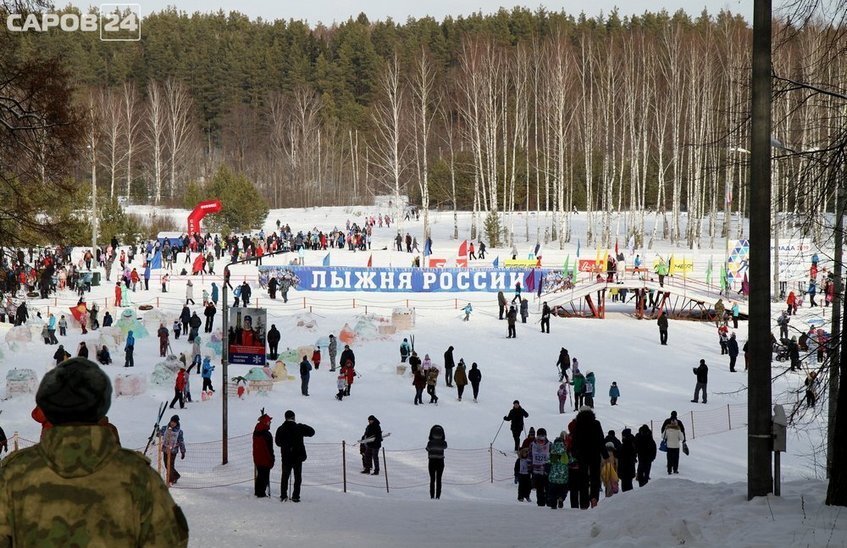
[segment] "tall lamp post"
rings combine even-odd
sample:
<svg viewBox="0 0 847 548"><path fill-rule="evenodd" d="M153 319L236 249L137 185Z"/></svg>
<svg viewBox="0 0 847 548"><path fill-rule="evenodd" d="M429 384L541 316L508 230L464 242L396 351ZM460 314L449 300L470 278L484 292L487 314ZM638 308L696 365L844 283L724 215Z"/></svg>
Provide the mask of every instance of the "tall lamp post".
<svg viewBox="0 0 847 548"><path fill-rule="evenodd" d="M233 261L229 263L224 267L223 272L224 281L222 289L222 347L222 356L221 361L223 382L222 387L222 465L228 464L228 357L229 359L228 350L229 343L228 332L228 309L227 292L229 277L229 268L233 265L257 261L257 257L250 257L252 258ZM263 258L289 252L279 250L265 254L261 257Z"/></svg>

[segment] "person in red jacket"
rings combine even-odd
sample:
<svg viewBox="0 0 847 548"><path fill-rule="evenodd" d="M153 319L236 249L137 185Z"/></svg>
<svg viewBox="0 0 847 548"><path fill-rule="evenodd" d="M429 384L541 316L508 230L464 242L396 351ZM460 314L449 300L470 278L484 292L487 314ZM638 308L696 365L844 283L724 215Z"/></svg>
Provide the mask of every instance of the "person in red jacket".
<svg viewBox="0 0 847 548"><path fill-rule="evenodd" d="M319 347L315 347L315 349L312 355L312 360L314 369L318 371L320 363L321 359L321 354L320 349Z"/></svg>
<svg viewBox="0 0 847 548"><path fill-rule="evenodd" d="M348 396L350 395L350 390L353 383L354 382L355 372L354 366L352 362L348 360L342 367L346 367L347 389L346 387L345 395Z"/></svg>
<svg viewBox="0 0 847 548"><path fill-rule="evenodd" d="M117 282L115 288L115 307L119 307L121 306L122 294L122 290L120 282Z"/></svg>
<svg viewBox="0 0 847 548"><path fill-rule="evenodd" d="M259 418L253 433L253 460L257 471L254 486L254 490L255 496L260 498L270 496L270 485L269 480L270 472L275 463L275 456L273 448L273 437L269 431L272 418L263 412Z"/></svg>
<svg viewBox="0 0 847 548"><path fill-rule="evenodd" d="M185 406L184 401L184 392L186 384L186 370L183 366L177 374L174 387L175 395L170 404L170 408L173 409L177 401L180 403L180 409L184 409Z"/></svg>

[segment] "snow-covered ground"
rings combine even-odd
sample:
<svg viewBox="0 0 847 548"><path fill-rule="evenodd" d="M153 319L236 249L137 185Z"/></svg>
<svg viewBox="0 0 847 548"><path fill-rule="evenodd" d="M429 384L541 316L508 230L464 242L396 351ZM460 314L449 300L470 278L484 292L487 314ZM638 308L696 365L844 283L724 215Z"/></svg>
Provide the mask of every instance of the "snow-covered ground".
<svg viewBox="0 0 847 548"><path fill-rule="evenodd" d="M188 446L180 487L171 491L188 516L192 546L274 546L300 541L316 546L523 545L530 543L612 546L847 546L847 528L837 509L825 507L821 445L823 422L789 432L788 453L782 456L783 496L746 502L746 433L743 427L746 399L742 356L738 373L730 373L712 324L672 320L668 346L659 346L655 321L634 319L623 310L602 320L553 318L550 335L540 333L536 302L527 324L518 324L517 339L506 339L506 323L498 320L495 294L367 295L292 292L290 303L272 302L253 282L254 294L282 333L281 349L315 345L316 340L355 323L368 303L368 313L386 317L408 297L416 310L416 327L392 336L353 344L359 374L349 399L335 401L335 375L329 372L326 352L320 370L311 372L310 397L300 396L299 380L277 383L269 396L254 395L229 401L229 436L249 435L262 407L274 418L272 429L280 425L287 408L316 430L304 469L303 502L298 505L253 497L249 437L230 444L229 464L220 467L221 409L221 366L214 372L215 398L198 403L200 379L191 378L196 401L179 412ZM558 414L556 360L561 346L578 358L582 372L593 371L597 378L596 414L606 430L656 423L676 409L689 431L690 457L682 456L679 476L667 477L661 452L653 466L653 479L645 488L613 496L591 511L566 510L565 516L516 501L516 487L503 471L511 465L511 438L506 427L494 438L513 399L519 399L530 415L526 426L545 427L551 436L564 429L575 413ZM439 380L439 405L412 406L414 391L410 379L396 374L401 339L414 334L416 350L440 365L447 346L455 346L454 358L478 363L483 375L479 403L472 403L468 388L463 402ZM144 447L159 403L172 397L172 387L151 385L143 396L116 398L109 413L126 447ZM359 478L354 446L372 413L381 420L389 453L388 472L396 484L387 494L381 478ZM296 229L329 229L377 212L359 207L271 211L264 228L273 231L277 218ZM448 443L442 500L429 500L423 448L431 425L443 424ZM53 348L35 340L16 349L2 345L4 369L30 367L40 376L52 365ZM3 401L2 426L28 440L38 440L38 426L29 416L33 398L17 397ZM155 302L173 320L179 314L186 281L174 276L168 295L161 294L155 273L150 291L132 294L133 303ZM409 266L409 254L389 251L395 230L375 229L373 266ZM433 216L433 255L452 257L459 243L452 239L452 213ZM562 264L566 256L576 257L576 240L581 237L583 258L593 258L597 251L585 249L585 223L575 222L574 241L561 249L544 249L545 264ZM149 374L160 359L153 334L136 344L134 373ZM695 379L692 370L702 357L710 367L709 405L691 403ZM794 402L804 374L786 374L774 381L774 400ZM722 261L724 246L692 252L658 241L652 253L687 253L702 265L710 254ZM333 250L330 259L335 266L364 266L371 254ZM327 456L339 452L342 439L348 443L348 493L342 493L340 466ZM67 310L77 300L68 292L56 301L33 301L35 310ZM97 331L83 337L74 325L61 341L72 354L81 340L96 344ZM104 283L87 298L111 303L114 284ZM116 365L105 369L112 377L124 373L122 348L112 348ZM455 304L470 300L476 305L470 322L463 322ZM256 279L255 266L234 266L233 279ZM491 441L497 457L495 483L487 482ZM619 406L611 407L607 395L612 380L621 388ZM306 264L319 265L327 252L306 252ZM196 301L214 278L193 281ZM400 227L422 238L420 222L406 222ZM461 238L468 237L470 214L461 213ZM171 344L177 353L191 350L184 336ZM801 328L803 318L821 317L820 308L791 321ZM486 266L497 256L506 259L508 250L490 250ZM530 252L536 243L517 241L521 255ZM314 330L296 326L303 317L317 322ZM744 321L736 332L741 343L747 338ZM230 366L230 377L246 372L246 367ZM785 363L774 362L774 373L784 371ZM277 473L271 491L279 495ZM0 324L1 337L9 324Z"/></svg>

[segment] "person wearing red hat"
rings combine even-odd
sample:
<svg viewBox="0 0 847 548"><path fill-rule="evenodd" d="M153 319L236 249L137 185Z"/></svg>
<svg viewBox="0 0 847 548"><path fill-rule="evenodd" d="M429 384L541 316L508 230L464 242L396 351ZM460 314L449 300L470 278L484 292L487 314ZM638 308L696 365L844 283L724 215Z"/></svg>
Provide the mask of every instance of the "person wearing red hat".
<svg viewBox="0 0 847 548"><path fill-rule="evenodd" d="M270 495L270 472L275 463L275 456L273 448L273 437L270 432L270 425L273 418L263 412L254 428L253 437L253 458L256 469L256 474L254 486L254 493L256 497L262 498Z"/></svg>

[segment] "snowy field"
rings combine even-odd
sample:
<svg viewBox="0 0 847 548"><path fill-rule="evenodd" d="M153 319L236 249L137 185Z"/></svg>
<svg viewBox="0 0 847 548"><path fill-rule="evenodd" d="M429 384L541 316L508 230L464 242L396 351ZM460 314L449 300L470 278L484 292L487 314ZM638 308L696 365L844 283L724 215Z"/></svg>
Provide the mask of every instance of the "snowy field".
<svg viewBox="0 0 847 548"><path fill-rule="evenodd" d="M497 319L496 294L356 294L290 292L290 303L271 302L258 286L254 266L235 266L232 280L248 279L259 302L282 333L281 349L315 345L315 341L356 322L368 304L368 313L386 317L408 297L416 310L416 326L407 332L354 344L358 374L349 399L334 400L336 374L330 374L325 350L321 369L312 372L309 397L300 396L299 379L275 384L272 394L229 400L229 437L250 435L262 407L273 417L272 432L281 424L286 408L317 431L304 466L303 503L280 503L277 471L270 500L252 497L250 444L230 443L229 465L220 466L221 410L221 366L212 380L218 394L211 401L199 401L200 378L191 375L195 401L179 412L188 446L181 485L171 491L188 516L192 546L276 546L302 542L312 546L515 546L538 542L566 546L846 546L847 525L837 509L824 506L822 422L789 431L788 453L782 456L783 496L746 502L745 375L741 356L738 373L729 373L727 356L721 356L714 324L672 320L667 347L660 346L655 321L634 319L624 308L603 320L552 318L550 335L539 333L539 303L531 301L529 323L517 325L517 339L506 339L506 323ZM516 501L516 485L504 476L472 485L461 476L471 472L487 476L489 444L493 443L500 468L513 443L507 426L494 438L514 398L530 413L526 426L545 427L552 438L575 416L570 405L567 414L558 414L556 360L561 346L578 358L582 372L594 371L597 381L596 413L605 430L654 424L658 444L660 422L676 409L688 431L691 456L681 456L680 475L666 476L663 452L656 459L648 486L604 500L592 511L565 510L564 515ZM310 479L340 477L340 471L320 457L329 445L359 440L371 413L381 420L386 449L410 458L402 467L404 475L426 459L423 449L431 425L442 424L448 443L442 500L429 500L426 470L421 467L419 480L386 493L381 478L353 481L346 494L339 485L310 485ZM463 402L439 379L439 404L414 407L411 379L395 373L402 338L414 334L416 351L440 365L447 346L455 346L454 358L478 363L483 375L478 403L473 403L468 386ZM126 447L144 447L160 402L173 396L173 387L150 385L146 395L116 398L109 413ZM359 207L271 211L264 231L274 230L277 219L297 230L329 229L377 212ZM15 349L2 345L4 369L27 366L41 375L51 366L54 349L35 339ZM34 399L17 397L3 401L2 427L26 440L37 440L39 427L29 416ZM174 321L185 296L185 279L174 275L168 294L161 294L155 272L149 290L132 294L134 304L154 303ZM373 266L409 266L410 255L390 251L395 228L374 231ZM452 239L452 213L440 213L433 218L433 256L454 257L459 243ZM544 266L562 265L566 256L576 257L576 239L582 234L582 258L594 258L596 249L586 249L584 213L575 220L574 241L563 250L543 249ZM153 327L150 337L136 341L135 373L149 374L160 360ZM793 403L806 374L782 374L773 384L774 401ZM724 256L722 239L715 250L690 251L659 242L644 255L686 253L702 265L710 254L718 265ZM695 379L692 369L704 358L710 368L708 405L691 403ZM333 266L365 266L371 253L332 250ZM65 315L76 298L68 291L56 300L34 301L30 312L60 309ZM73 354L81 339L93 348L99 338L96 330L83 337L74 325L60 342ZM104 283L86 300L112 304L114 284ZM194 278L195 310L202 315L199 296L216 277ZM515 223L520 255L530 253L536 241L524 242L522 220ZM124 373L122 348L114 348L110 376ZM621 388L619 404L612 408L606 395L612 380ZM470 299L476 308L469 323L462 322L459 308ZM237 484L221 487L235 467L246 471ZM326 252L306 252L306 265L320 265ZM461 238L469 237L470 214L460 214ZM420 222L407 222L400 226L422 240ZM185 336L171 343L175 353L191 351ZM822 314L802 309L795 326ZM490 250L483 267L508 250ZM736 332L741 346L746 339L746 322ZM230 377L247 372L244 366L230 366ZM299 320L315 321L316 328L297 327ZM774 361L774 373L783 372L786 364ZM480 457L472 463L458 449ZM280 257L265 259L265 264L284 263ZM348 467L348 476L359 476L357 467ZM0 323L0 337L10 328ZM191 471L210 470L203 477Z"/></svg>

